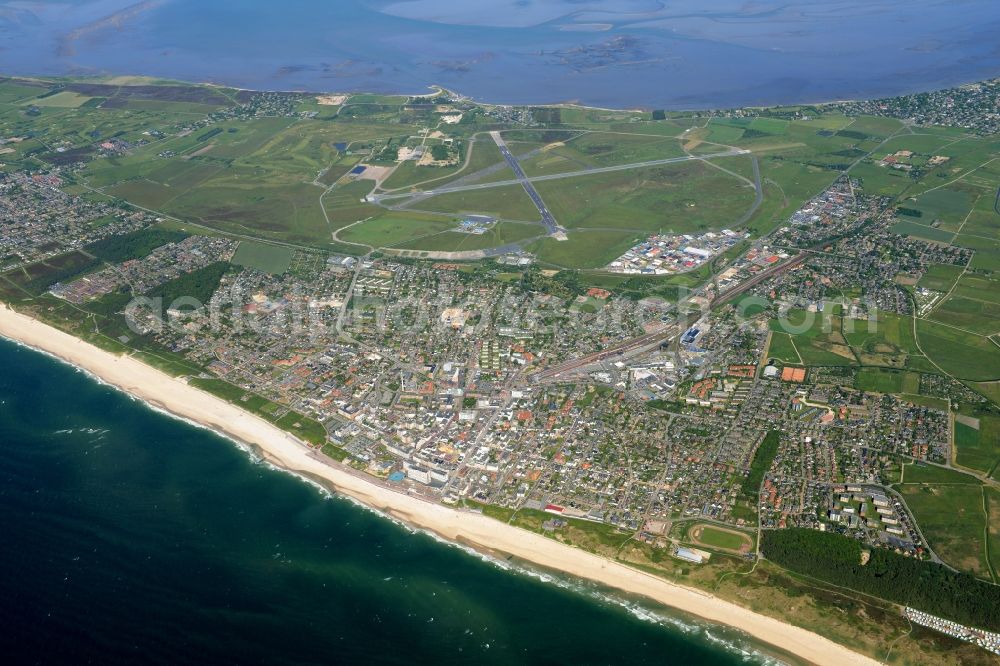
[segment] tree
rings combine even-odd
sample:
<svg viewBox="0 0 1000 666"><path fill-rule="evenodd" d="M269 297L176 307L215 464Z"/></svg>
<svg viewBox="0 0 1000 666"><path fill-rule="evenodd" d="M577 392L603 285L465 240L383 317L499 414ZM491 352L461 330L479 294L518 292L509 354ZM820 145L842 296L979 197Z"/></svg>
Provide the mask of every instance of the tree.
<svg viewBox="0 0 1000 666"><path fill-rule="evenodd" d="M450 152L447 146L442 144L436 144L431 147L431 154L434 160L439 161L449 160Z"/></svg>

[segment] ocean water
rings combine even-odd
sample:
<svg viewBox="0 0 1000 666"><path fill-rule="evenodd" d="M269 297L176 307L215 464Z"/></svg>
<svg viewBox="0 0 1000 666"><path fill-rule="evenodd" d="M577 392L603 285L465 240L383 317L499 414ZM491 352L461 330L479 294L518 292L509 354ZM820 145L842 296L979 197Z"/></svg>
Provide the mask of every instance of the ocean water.
<svg viewBox="0 0 1000 666"><path fill-rule="evenodd" d="M429 84L441 84L484 101L514 103L581 102L598 106L689 108L867 98L938 88L1000 75L1000 4L994 0L560 0L61 0L56 2L0 0L0 72L7 74L133 74L222 83L252 88L328 91L423 92Z"/></svg>
<svg viewBox="0 0 1000 666"><path fill-rule="evenodd" d="M403 527L341 498L331 498L295 477L258 464L228 440L158 412L49 357L0 339L0 651L5 664L224 663L308 664L317 663L735 664L768 661L732 632L704 627L671 613L625 600L586 584L524 572L508 564L492 562Z"/></svg>

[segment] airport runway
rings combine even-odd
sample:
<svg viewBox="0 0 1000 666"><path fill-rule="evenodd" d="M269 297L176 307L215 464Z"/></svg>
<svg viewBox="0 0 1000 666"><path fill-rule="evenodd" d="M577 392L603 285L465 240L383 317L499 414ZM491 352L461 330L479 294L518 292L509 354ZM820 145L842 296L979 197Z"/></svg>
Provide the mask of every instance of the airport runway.
<svg viewBox="0 0 1000 666"><path fill-rule="evenodd" d="M561 230L555 219L544 203L541 197L524 172L518 161L510 151L502 137L498 131L491 131L490 135L496 144L501 153L527 194L541 214L541 220L550 236Z"/></svg>
<svg viewBox="0 0 1000 666"><path fill-rule="evenodd" d="M423 198L448 193L487 189L519 184L525 185L537 182L628 170L696 160L701 160L750 154L750 151L736 149L727 151L702 155L689 155L621 165L614 165L561 173L532 176L525 175L516 159L512 160L518 165L510 164L519 178L507 180L451 187L447 186L430 190L412 192L371 195L370 202L377 203L388 200L419 197ZM514 158L503 145L501 151L509 161Z"/></svg>

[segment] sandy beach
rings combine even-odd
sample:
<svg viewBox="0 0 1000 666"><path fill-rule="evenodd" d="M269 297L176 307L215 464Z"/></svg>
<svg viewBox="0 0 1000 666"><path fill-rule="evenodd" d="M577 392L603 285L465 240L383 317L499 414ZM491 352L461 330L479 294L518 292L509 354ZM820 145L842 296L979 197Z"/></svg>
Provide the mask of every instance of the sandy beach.
<svg viewBox="0 0 1000 666"><path fill-rule="evenodd" d="M743 608L700 591L686 588L610 560L554 541L543 536L496 521L481 514L449 508L385 488L335 464L277 427L224 401L186 384L130 357L114 355L0 304L0 335L51 354L84 370L152 405L215 430L258 449L269 462L303 476L319 479L340 493L417 527L483 551L507 554L529 562L584 578L688 612L708 621L737 628L757 640L775 646L807 662L822 665L869 664L879 663L814 633Z"/></svg>

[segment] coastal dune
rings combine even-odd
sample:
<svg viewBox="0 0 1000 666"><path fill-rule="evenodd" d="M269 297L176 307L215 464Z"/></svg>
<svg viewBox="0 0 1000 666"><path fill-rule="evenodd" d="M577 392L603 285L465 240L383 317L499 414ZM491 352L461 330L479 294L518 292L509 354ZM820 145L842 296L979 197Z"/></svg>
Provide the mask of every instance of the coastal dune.
<svg viewBox="0 0 1000 666"><path fill-rule="evenodd" d="M152 405L195 422L256 448L269 463L319 482L366 505L446 539L494 554L500 553L647 598L715 623L733 627L760 641L775 646L807 662L825 666L879 663L814 633L749 610L697 590L686 588L622 564L495 520L478 513L453 509L386 488L327 459L294 437L271 424L231 404L165 374L129 356L117 356L0 304L0 335L51 354Z"/></svg>

